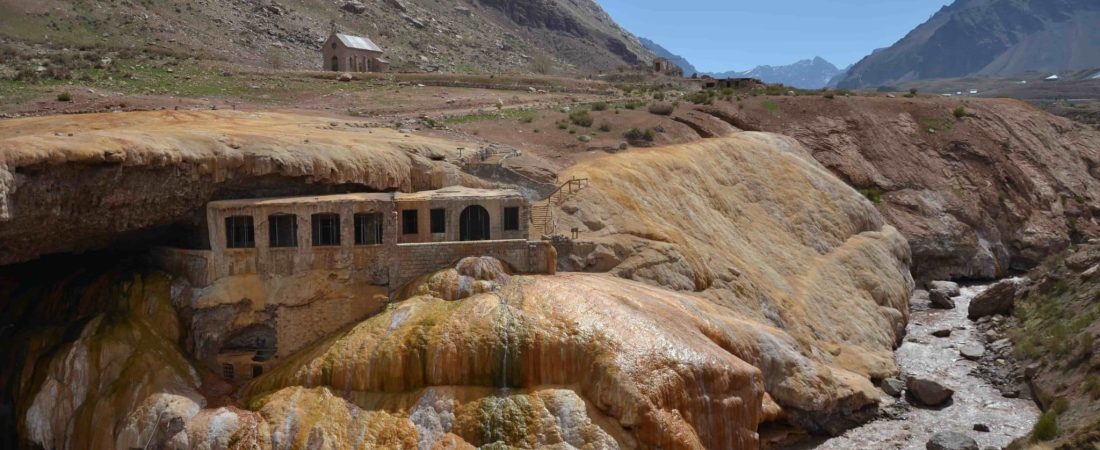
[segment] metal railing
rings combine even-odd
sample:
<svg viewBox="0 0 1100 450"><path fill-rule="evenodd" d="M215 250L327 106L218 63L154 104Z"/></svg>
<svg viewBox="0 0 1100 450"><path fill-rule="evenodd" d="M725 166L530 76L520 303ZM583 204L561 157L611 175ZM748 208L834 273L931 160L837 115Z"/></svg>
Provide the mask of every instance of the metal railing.
<svg viewBox="0 0 1100 450"><path fill-rule="evenodd" d="M553 205L560 205L568 196L589 186L589 180L586 178L579 179L574 177L564 182L543 201L532 205L531 210L530 220L537 235L551 235L557 230L554 222Z"/></svg>

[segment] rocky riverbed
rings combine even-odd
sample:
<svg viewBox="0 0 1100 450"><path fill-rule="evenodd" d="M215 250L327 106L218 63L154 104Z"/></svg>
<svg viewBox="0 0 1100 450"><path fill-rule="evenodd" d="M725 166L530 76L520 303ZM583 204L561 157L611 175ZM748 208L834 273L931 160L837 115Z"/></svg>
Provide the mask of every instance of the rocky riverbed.
<svg viewBox="0 0 1100 450"><path fill-rule="evenodd" d="M967 309L971 300L989 287L989 285L961 287L959 295L953 298L955 309L931 309L927 293L918 290L911 301L911 317L905 340L895 354L903 377L919 377L936 381L955 391L952 400L938 408L916 406L908 394L898 398L884 396L881 418L830 439L803 444L800 448L831 449L873 448L882 449L925 449L926 443L936 433L953 431L970 436L983 448L1001 448L1029 432L1039 413L1032 400L1016 398L1014 386L1004 378L1012 378L1011 361L1004 357L1011 353L1000 347L1007 345L981 327L967 318ZM972 353L980 349L981 356ZM975 360L968 359L965 353Z"/></svg>

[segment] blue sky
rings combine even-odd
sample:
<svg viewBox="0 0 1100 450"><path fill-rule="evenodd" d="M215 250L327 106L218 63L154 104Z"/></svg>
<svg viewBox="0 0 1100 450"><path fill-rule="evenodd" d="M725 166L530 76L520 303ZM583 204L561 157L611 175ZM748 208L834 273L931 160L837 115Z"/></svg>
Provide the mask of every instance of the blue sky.
<svg viewBox="0 0 1100 450"><path fill-rule="evenodd" d="M951 1L947 0L607 0L595 0L622 26L636 35L648 38L686 58L701 71L711 72L749 69L758 65L784 65L819 55L842 69L867 55L874 49L891 45Z"/></svg>

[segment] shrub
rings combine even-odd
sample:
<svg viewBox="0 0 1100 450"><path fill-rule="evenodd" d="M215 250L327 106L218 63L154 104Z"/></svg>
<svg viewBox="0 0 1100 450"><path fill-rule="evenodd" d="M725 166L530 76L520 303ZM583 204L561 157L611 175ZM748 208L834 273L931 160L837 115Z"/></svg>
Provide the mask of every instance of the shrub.
<svg viewBox="0 0 1100 450"><path fill-rule="evenodd" d="M649 106L649 112L653 114L665 116L671 115L675 108L673 104L665 102L657 102Z"/></svg>
<svg viewBox="0 0 1100 450"><path fill-rule="evenodd" d="M1084 383L1084 388L1087 393L1092 400L1096 400L1100 399L1100 376L1096 375L1092 375L1087 378Z"/></svg>
<svg viewBox="0 0 1100 450"><path fill-rule="evenodd" d="M870 187L872 188L860 189L859 192L863 195L869 200L873 203L877 204L881 203L882 199L882 192L880 188L876 187Z"/></svg>
<svg viewBox="0 0 1100 450"><path fill-rule="evenodd" d="M1031 437L1033 441L1047 441L1056 437L1058 433L1057 415L1053 410L1049 410L1040 416L1033 428Z"/></svg>
<svg viewBox="0 0 1100 450"><path fill-rule="evenodd" d="M685 99L695 104L704 104L708 105L713 104L713 101L716 94L713 90L700 90L702 91L697 91L685 96Z"/></svg>
<svg viewBox="0 0 1100 450"><path fill-rule="evenodd" d="M611 131L611 126L610 124L605 122L600 125L599 128L600 131L607 132Z"/></svg>
<svg viewBox="0 0 1100 450"><path fill-rule="evenodd" d="M653 94L652 98L655 100L661 101L665 100L665 93L662 91L658 91Z"/></svg>
<svg viewBox="0 0 1100 450"><path fill-rule="evenodd" d="M825 99L834 99L835 97L835 96L832 92L828 92L823 95Z"/></svg>
<svg viewBox="0 0 1100 450"><path fill-rule="evenodd" d="M552 73L554 66L554 62L549 57L540 54L534 57L531 63L531 67L534 72L545 75Z"/></svg>
<svg viewBox="0 0 1100 450"><path fill-rule="evenodd" d="M624 133L623 137L630 142L651 142L655 140L656 136L656 132L651 129L641 130L637 128L632 128L625 133Z"/></svg>
<svg viewBox="0 0 1100 450"><path fill-rule="evenodd" d="M63 92L57 95L57 101L62 102L68 102L72 101L72 97L70 93L66 92Z"/></svg>
<svg viewBox="0 0 1100 450"><path fill-rule="evenodd" d="M525 115L520 117L520 122L525 123L531 123L534 121L535 117L534 115Z"/></svg>
<svg viewBox="0 0 1100 450"><path fill-rule="evenodd" d="M575 110L569 114L569 120L574 124L583 127L590 127L593 123L593 119L587 110Z"/></svg>
<svg viewBox="0 0 1100 450"><path fill-rule="evenodd" d="M1068 408L1068 401L1064 398L1061 397L1054 400L1051 404L1050 409L1059 415L1063 414Z"/></svg>
<svg viewBox="0 0 1100 450"><path fill-rule="evenodd" d="M953 114L955 118L960 120L969 115L965 108L961 106L958 106L953 112Z"/></svg>
<svg viewBox="0 0 1100 450"><path fill-rule="evenodd" d="M592 105L592 110L595 111L604 111L608 109L608 104L605 102L598 102Z"/></svg>

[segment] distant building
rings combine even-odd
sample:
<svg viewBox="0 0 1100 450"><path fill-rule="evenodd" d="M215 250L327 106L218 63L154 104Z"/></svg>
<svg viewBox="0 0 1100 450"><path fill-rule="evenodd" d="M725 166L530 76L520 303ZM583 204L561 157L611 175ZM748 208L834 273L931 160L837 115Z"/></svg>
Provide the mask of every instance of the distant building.
<svg viewBox="0 0 1100 450"><path fill-rule="evenodd" d="M383 58L383 50L376 44L368 38L343 34L333 33L322 46L323 66L325 70L348 72L385 72L389 66L389 61Z"/></svg>
<svg viewBox="0 0 1100 450"><path fill-rule="evenodd" d="M1047 81L1056 81L1060 79L1061 78L1057 75L1052 75L1044 79Z"/></svg>
<svg viewBox="0 0 1100 450"><path fill-rule="evenodd" d="M659 74L678 77L683 77L683 69L667 59L662 57L659 57L654 60L653 65L654 71Z"/></svg>

